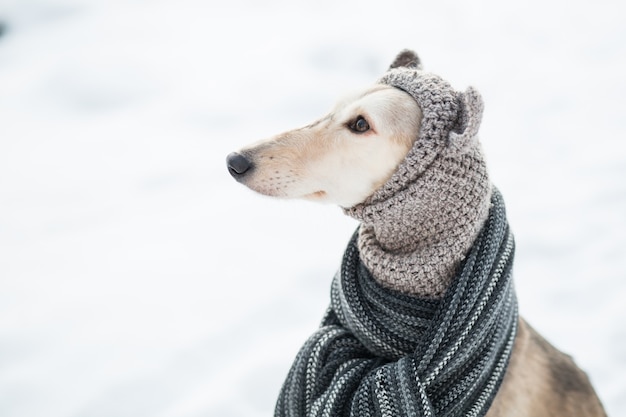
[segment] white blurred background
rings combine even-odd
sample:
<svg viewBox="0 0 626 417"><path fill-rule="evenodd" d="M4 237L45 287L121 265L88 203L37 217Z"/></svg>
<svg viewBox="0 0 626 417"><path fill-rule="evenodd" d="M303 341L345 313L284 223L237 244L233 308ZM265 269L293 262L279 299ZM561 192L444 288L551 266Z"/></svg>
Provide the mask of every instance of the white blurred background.
<svg viewBox="0 0 626 417"><path fill-rule="evenodd" d="M626 103L626 45L625 4L615 1L454 2L440 1L333 2L329 1L71 0L0 0L0 415L4 417L218 417L271 415L278 390L298 348L318 324L328 301L329 284L356 223L335 207L262 198L234 182L225 170L225 155L242 145L306 123L325 113L342 94L374 83L402 47L418 50L426 68L447 78L458 90L474 84L487 103L481 133L494 182L504 194L517 244L516 279L522 314L555 345L572 355L590 375L610 415L626 415Z"/></svg>

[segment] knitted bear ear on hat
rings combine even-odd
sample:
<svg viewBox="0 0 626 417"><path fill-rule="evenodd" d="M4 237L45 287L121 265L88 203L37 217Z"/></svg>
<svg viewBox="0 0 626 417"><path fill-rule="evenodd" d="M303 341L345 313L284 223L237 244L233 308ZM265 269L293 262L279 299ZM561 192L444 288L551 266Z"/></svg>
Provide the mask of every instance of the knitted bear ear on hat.
<svg viewBox="0 0 626 417"><path fill-rule="evenodd" d="M478 132L482 118L483 109L484 107L481 95L473 87L469 87L465 92L458 93L457 99L459 103L458 118L456 126L450 133L449 138L449 145L461 152L465 152L478 142Z"/></svg>
<svg viewBox="0 0 626 417"><path fill-rule="evenodd" d="M422 69L421 61L415 52L407 49L400 52L388 69L403 67L417 69Z"/></svg>

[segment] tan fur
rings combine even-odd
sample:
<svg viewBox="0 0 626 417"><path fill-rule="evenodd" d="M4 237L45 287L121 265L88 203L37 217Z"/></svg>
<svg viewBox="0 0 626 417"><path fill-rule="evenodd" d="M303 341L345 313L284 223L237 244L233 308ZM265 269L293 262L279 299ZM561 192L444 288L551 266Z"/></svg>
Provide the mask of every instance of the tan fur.
<svg viewBox="0 0 626 417"><path fill-rule="evenodd" d="M330 114L305 127L287 132L238 151L252 163L253 170L240 181L250 188L264 195L286 198L303 198L337 204L343 207L349 207L361 202L388 179L409 150L418 132L421 113L417 104L408 94L389 86L378 85L339 103ZM348 128L348 124L358 116L362 116L369 122L370 130L365 133L355 133Z"/></svg>
<svg viewBox="0 0 626 417"><path fill-rule="evenodd" d="M341 103L327 116L303 128L290 131L243 149L239 152L252 162L254 171L239 180L252 189L265 195L287 198L303 198L335 203L347 208L361 202L388 179L410 149L419 129L421 112L415 101L407 94L393 87L378 85ZM502 385L487 415L489 417L599 417L606 415L585 373L579 369L569 356L557 350L531 328L524 320L520 320L519 327L510 363ZM371 131L365 134L355 134L346 127L346 123L358 115L364 116L371 125Z"/></svg>
<svg viewBox="0 0 626 417"><path fill-rule="evenodd" d="M558 417L562 416L575 417L596 417L607 416L586 374L576 366L571 357L561 352L552 346L521 318L510 363L501 386L486 417L536 417L543 416Z"/></svg>

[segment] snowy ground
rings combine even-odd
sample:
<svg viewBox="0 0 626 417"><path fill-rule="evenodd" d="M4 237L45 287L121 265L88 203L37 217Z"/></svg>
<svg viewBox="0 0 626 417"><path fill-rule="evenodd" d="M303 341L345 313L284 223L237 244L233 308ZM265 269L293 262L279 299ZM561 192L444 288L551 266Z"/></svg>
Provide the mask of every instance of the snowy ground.
<svg viewBox="0 0 626 417"><path fill-rule="evenodd" d="M0 0L0 199L0 415L4 417L127 417L270 416L277 393L295 352L318 323L328 301L328 286L355 223L334 207L261 198L234 182L225 170L224 155L246 143L306 123L329 109L338 96L376 80L400 48L416 48L428 69L440 73L460 89L472 84L482 92L487 105L481 133L494 180L504 194L517 243L516 279L523 315L556 345L571 354L588 371L611 416L626 415L626 122L626 45L625 6L615 1L580 1L474 2L405 2L255 1L207 2L196 0Z"/></svg>

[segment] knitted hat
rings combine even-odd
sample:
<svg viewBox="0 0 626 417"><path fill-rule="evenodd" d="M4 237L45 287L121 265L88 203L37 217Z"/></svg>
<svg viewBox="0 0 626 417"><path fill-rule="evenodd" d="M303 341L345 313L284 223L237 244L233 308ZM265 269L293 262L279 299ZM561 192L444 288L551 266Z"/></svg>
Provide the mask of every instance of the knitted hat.
<svg viewBox="0 0 626 417"><path fill-rule="evenodd" d="M483 105L479 93L472 88L459 93L439 76L422 71L418 57L413 51L402 51L378 83L394 86L410 94L420 106L423 115L418 136L409 152L389 180L363 202L353 207L345 209L345 213L361 222L358 244L361 258L374 277L385 286L406 293L435 298L442 296L458 266L476 237L488 213L491 188L482 152L476 136L482 115Z"/></svg>

